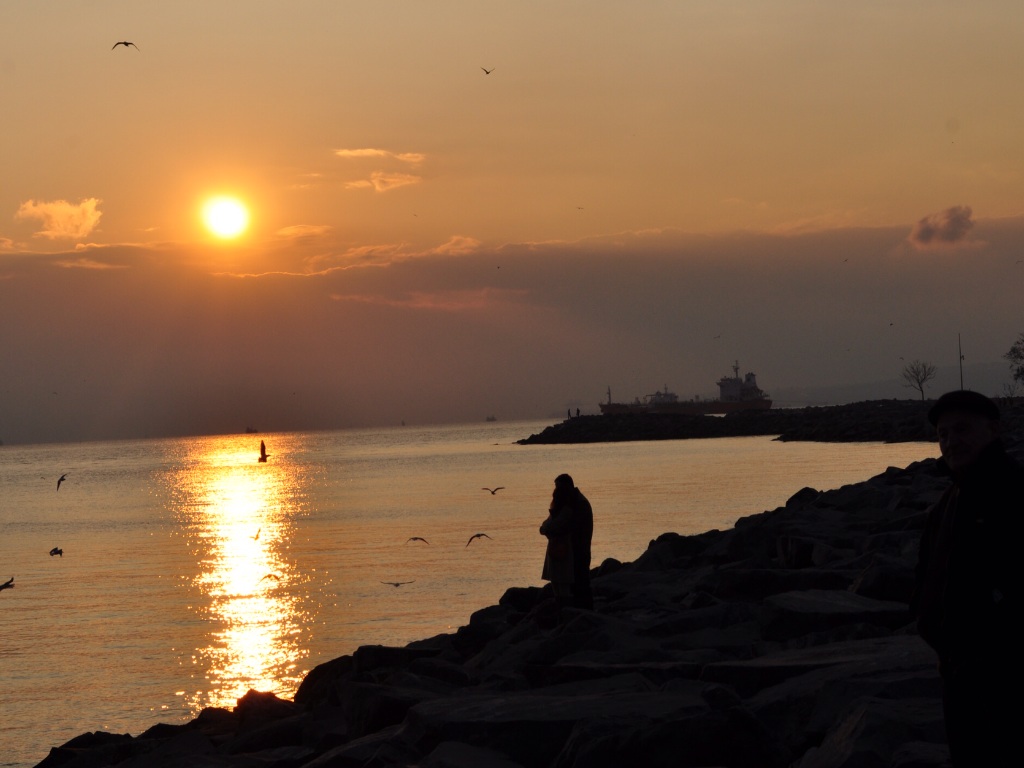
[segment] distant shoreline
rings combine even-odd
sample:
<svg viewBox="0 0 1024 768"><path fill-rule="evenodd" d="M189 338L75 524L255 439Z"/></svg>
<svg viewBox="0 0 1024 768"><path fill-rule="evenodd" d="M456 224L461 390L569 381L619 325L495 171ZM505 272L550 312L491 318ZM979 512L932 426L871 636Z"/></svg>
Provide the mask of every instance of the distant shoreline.
<svg viewBox="0 0 1024 768"><path fill-rule="evenodd" d="M581 416L565 420L517 442L522 445L692 439L773 435L782 441L854 442L933 442L935 429L927 422L927 412L934 400L892 400L865 401L843 405L737 412L723 416L667 414L625 414ZM1016 435L1024 433L1024 405L1018 399L1002 404L1004 432Z"/></svg>

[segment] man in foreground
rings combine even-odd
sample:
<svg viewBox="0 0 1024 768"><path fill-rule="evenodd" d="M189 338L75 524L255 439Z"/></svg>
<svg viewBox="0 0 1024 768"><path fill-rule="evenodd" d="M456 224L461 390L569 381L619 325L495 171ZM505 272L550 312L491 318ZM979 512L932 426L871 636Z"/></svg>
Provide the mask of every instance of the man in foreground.
<svg viewBox="0 0 1024 768"><path fill-rule="evenodd" d="M941 454L940 466L952 477L952 483L931 511L922 538L914 603L920 635L938 653L947 736L954 766L1019 765L1016 744L1021 713L1021 668L1019 630L1022 609L1020 551L1024 529L1024 469L1006 453L1001 439L999 409L991 400L975 392L960 390L944 394L929 411L928 420L936 427Z"/></svg>

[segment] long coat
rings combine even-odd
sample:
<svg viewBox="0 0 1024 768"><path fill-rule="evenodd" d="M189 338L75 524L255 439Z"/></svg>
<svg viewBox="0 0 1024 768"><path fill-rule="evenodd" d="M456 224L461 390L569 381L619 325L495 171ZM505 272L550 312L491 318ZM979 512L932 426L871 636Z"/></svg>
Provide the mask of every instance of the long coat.
<svg viewBox="0 0 1024 768"><path fill-rule="evenodd" d="M573 510L568 505L551 512L540 528L540 532L548 538L542 573L542 578L549 581L565 584L572 584L574 580L574 561L571 535Z"/></svg>

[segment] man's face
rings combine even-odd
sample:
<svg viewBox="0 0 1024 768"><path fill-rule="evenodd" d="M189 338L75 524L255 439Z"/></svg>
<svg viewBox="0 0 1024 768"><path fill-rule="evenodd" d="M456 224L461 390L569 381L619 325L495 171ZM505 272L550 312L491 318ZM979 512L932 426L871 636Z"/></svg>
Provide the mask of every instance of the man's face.
<svg viewBox="0 0 1024 768"><path fill-rule="evenodd" d="M974 413L958 411L949 411L940 416L936 426L941 454L952 472L961 472L973 465L986 447L999 437L999 422Z"/></svg>

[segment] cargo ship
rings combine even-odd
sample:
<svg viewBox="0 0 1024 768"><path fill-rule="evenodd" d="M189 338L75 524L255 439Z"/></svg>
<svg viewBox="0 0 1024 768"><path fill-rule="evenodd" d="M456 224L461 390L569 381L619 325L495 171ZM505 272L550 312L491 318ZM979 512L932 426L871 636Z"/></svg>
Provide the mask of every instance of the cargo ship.
<svg viewBox="0 0 1024 768"><path fill-rule="evenodd" d="M666 388L628 403L612 402L610 386L608 390L608 400L599 404L602 414L635 414L658 413L694 415L715 414L726 414L738 411L771 409L772 403L770 396L758 387L755 374L749 371L741 378L739 374L739 365L737 360L733 367L733 376L724 376L718 381L719 399L696 399L681 401L677 395Z"/></svg>

